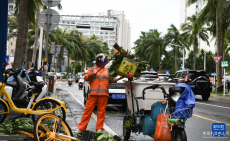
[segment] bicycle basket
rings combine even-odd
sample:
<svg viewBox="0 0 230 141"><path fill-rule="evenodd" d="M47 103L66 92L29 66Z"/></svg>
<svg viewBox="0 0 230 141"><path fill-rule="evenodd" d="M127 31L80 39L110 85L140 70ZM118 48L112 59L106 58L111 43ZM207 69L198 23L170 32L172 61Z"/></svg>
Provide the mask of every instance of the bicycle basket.
<svg viewBox="0 0 230 141"><path fill-rule="evenodd" d="M190 108L181 109L174 112L170 115L172 119L173 118L183 119L183 121L185 121L189 118L192 117L193 109L192 107L188 107Z"/></svg>

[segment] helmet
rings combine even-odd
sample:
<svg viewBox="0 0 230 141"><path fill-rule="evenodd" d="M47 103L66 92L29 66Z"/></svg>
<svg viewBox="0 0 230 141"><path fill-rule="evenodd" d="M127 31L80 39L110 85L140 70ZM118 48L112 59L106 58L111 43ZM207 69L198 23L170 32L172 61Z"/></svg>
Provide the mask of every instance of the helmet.
<svg viewBox="0 0 230 141"><path fill-rule="evenodd" d="M105 64L107 61L107 56L102 53L101 53L97 55L96 58L96 64L103 63L101 64Z"/></svg>

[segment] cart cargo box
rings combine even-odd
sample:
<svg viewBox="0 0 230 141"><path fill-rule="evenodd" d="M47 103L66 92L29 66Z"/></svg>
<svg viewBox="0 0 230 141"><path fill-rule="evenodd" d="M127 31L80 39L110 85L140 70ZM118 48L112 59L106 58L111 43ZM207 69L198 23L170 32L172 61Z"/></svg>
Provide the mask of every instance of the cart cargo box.
<svg viewBox="0 0 230 141"><path fill-rule="evenodd" d="M148 90L144 91L146 92L145 96L145 100L141 99L138 99L139 109L146 108L151 108L151 105L156 102L164 100L164 95L161 90L162 89L156 89L154 90ZM133 81L132 84L133 96L137 97L141 97L143 96L142 93L143 89L149 86L156 84L161 84L165 89L167 93L169 92L168 89L176 84L174 83L161 82L157 81L145 82L137 81ZM129 81L125 81L125 87L127 100L128 108L132 115L133 113L132 106L131 89L130 83ZM138 111L137 110L137 107L135 99L134 101L134 112Z"/></svg>

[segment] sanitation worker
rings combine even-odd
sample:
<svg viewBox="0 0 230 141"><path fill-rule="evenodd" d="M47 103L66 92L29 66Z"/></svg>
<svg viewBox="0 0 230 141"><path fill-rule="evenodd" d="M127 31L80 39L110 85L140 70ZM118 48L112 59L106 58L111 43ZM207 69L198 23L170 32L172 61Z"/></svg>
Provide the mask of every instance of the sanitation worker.
<svg viewBox="0 0 230 141"><path fill-rule="evenodd" d="M85 131L87 127L87 125L91 117L91 115L94 109L96 104L97 104L97 116L96 131L103 131L103 124L105 117L105 112L107 104L109 93L108 88L109 90L109 82L115 83L120 79L111 79L108 69L105 67L103 68L102 68L106 62L107 62L107 57L103 54L101 53L96 56L96 66L89 68L84 77L85 81L89 81L90 87L88 98L86 103L84 112L82 116L81 122L78 125L78 129L77 133L80 133ZM97 73L96 73L101 67L102 69L102 70Z"/></svg>

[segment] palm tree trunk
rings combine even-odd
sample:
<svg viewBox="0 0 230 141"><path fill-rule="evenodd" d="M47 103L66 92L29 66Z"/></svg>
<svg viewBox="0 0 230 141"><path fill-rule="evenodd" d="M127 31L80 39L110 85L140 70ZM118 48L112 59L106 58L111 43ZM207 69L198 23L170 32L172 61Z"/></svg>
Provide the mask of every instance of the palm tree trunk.
<svg viewBox="0 0 230 141"><path fill-rule="evenodd" d="M177 50L178 50L177 46L175 46L175 73L177 70ZM178 44L179 43L175 44L178 45Z"/></svg>
<svg viewBox="0 0 230 141"><path fill-rule="evenodd" d="M83 64L83 61L81 61L81 72L83 72L83 66L84 68Z"/></svg>
<svg viewBox="0 0 230 141"><path fill-rule="evenodd" d="M38 43L38 28L39 30L38 23L38 18L40 11L40 7L38 3L38 6L36 10L36 17L35 21L36 19L35 30L35 41L34 45L33 52L32 62L35 64L37 63L35 62L36 60L37 45Z"/></svg>
<svg viewBox="0 0 230 141"><path fill-rule="evenodd" d="M160 66L161 60L160 48L160 44L158 48L159 56L159 71L161 71L161 64Z"/></svg>
<svg viewBox="0 0 230 141"><path fill-rule="evenodd" d="M68 50L68 57L67 70L67 75L69 72L69 61L70 55Z"/></svg>
<svg viewBox="0 0 230 141"><path fill-rule="evenodd" d="M28 40L28 34L29 22L27 17L26 20L25 24L24 33L23 46L22 51L23 51L21 60L21 64L25 61L27 61L27 54ZM28 69L28 62L26 62L25 69Z"/></svg>
<svg viewBox="0 0 230 141"><path fill-rule="evenodd" d="M74 81L76 81L76 62L77 58L75 59L74 70L74 75L73 73L74 77Z"/></svg>
<svg viewBox="0 0 230 141"><path fill-rule="evenodd" d="M218 10L216 10L216 30L217 44L217 55L220 56L222 55L220 43L221 39L220 41L220 20L218 14ZM217 68L217 86L219 87L222 83L222 79L221 75L222 77L221 72L222 74L221 69L221 63L218 63Z"/></svg>
<svg viewBox="0 0 230 141"><path fill-rule="evenodd" d="M225 31L225 27L223 23L221 25L221 41L220 45L222 50L222 59L224 62L225 58L225 50L224 45ZM222 70L222 74L221 72L222 75L222 79L223 77L224 71L223 67L221 67Z"/></svg>
<svg viewBox="0 0 230 141"><path fill-rule="evenodd" d="M19 11L18 28L17 37L16 46L15 55L13 67L16 68L20 68L21 64L21 61L23 57L22 54L23 43L24 33L24 29L27 13L26 15L27 9L27 0L21 0L20 3Z"/></svg>

